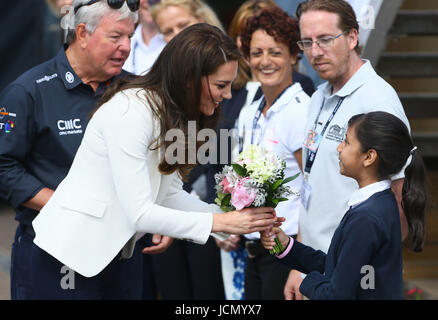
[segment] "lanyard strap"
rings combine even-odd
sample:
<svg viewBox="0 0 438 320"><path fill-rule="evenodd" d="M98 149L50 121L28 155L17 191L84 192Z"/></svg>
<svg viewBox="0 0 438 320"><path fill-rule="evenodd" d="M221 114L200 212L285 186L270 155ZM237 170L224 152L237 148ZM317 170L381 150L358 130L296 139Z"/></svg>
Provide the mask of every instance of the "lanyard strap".
<svg viewBox="0 0 438 320"><path fill-rule="evenodd" d="M305 172L309 174L313 165L316 155L319 149L319 145L317 150L316 148L316 151L307 150L307 159L305 168ZM339 109L345 97L341 97L338 102L334 110L329 118L326 123L321 133L321 137L323 137L325 132L329 125L332 120ZM315 130L318 121L323 107L325 102L325 98L315 122L314 129Z"/></svg>
<svg viewBox="0 0 438 320"><path fill-rule="evenodd" d="M258 122L261 116L263 110L266 104L266 101L264 95L255 115L254 120L253 118L253 123L251 135L251 144L255 143L254 142L254 133L256 129L257 125ZM289 88L294 84L290 84L282 91L274 101L271 106L272 107L285 92L288 88Z"/></svg>

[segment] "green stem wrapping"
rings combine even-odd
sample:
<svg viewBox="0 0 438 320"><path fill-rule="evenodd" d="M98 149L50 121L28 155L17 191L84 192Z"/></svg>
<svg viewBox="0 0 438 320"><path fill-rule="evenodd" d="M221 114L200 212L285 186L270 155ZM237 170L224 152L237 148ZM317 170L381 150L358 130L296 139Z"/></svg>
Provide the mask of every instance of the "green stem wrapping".
<svg viewBox="0 0 438 320"><path fill-rule="evenodd" d="M274 240L276 244L275 245L273 248L274 249L269 250L270 254L279 254L283 252L284 250L284 248L281 243L277 236Z"/></svg>

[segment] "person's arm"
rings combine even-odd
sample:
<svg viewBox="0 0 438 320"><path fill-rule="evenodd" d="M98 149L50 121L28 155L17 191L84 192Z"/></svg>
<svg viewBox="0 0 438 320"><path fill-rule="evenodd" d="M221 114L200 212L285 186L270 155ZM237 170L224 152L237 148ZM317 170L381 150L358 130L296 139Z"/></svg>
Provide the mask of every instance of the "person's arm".
<svg viewBox="0 0 438 320"><path fill-rule="evenodd" d="M25 207L38 211L40 211L50 199L54 192L54 190L47 188L43 188L33 197L29 200L21 204Z"/></svg>
<svg viewBox="0 0 438 320"><path fill-rule="evenodd" d="M298 149L298 150L294 152L294 156L296 160L298 163L299 167L301 171L302 172L303 172L302 157L302 149Z"/></svg>
<svg viewBox="0 0 438 320"><path fill-rule="evenodd" d="M23 205L39 211L47 200L49 196L48 190L42 190L46 187L34 176L26 170L25 163L33 144L33 140L36 134L34 114L33 113L35 103L32 97L22 85L14 84L7 87L0 95L0 104L3 110L1 116L2 130L0 130L0 189L4 198L15 208ZM13 125L7 133L3 127L8 123Z"/></svg>
<svg viewBox="0 0 438 320"><path fill-rule="evenodd" d="M404 210L401 204L402 198L402 191L404 180L404 178L400 179L399 179L392 181L391 188L396 198L399 210L400 217L401 229L402 241L404 241L408 235L409 230L408 229L408 225L404 211Z"/></svg>
<svg viewBox="0 0 438 320"><path fill-rule="evenodd" d="M283 292L286 300L301 300L304 298L299 290L299 289L303 279L302 273L300 271L292 269L289 273L288 278L284 287ZM300 230L298 228L298 231L296 239L298 241L302 243Z"/></svg>
<svg viewBox="0 0 438 320"><path fill-rule="evenodd" d="M234 212L214 215L203 212L196 202L202 202L191 196L181 189L176 192L172 191L169 195L166 189L160 192L166 192L165 200L158 204L154 201L154 196L157 186L151 184L151 174L161 174L148 171L150 163L157 155L149 149L150 142L154 140L154 125L152 112L143 101L139 101L132 94L128 100L123 92L113 97L108 103L100 108L107 108L103 114L98 116L98 112L94 115L100 123L103 139L107 148L112 177L118 198L122 208L130 222L137 231L170 236L176 238L190 239L194 242L204 244L212 232L221 231L235 233L249 232L266 227L274 221L271 210L265 209L248 209L242 214ZM113 130L121 121L130 124L123 130ZM163 180L170 176L161 176ZM263 219L259 223L258 219Z"/></svg>

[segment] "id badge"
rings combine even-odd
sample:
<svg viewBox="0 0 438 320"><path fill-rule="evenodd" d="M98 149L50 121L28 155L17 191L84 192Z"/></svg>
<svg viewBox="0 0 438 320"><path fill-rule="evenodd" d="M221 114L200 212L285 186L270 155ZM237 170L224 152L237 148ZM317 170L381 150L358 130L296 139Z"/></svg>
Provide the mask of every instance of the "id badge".
<svg viewBox="0 0 438 320"><path fill-rule="evenodd" d="M304 177L300 191L300 199L305 209L308 210L309 202L312 188L311 187L307 180L308 180L305 173Z"/></svg>
<svg viewBox="0 0 438 320"><path fill-rule="evenodd" d="M313 152L316 152L318 148L322 138L322 136L315 131L313 130L309 130L309 132L303 144L303 146Z"/></svg>

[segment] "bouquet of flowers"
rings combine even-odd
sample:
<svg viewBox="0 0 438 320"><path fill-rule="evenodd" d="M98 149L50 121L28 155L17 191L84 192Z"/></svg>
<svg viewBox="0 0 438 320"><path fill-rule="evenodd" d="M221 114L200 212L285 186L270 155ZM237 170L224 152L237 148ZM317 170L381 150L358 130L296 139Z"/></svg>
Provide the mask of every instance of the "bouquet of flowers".
<svg viewBox="0 0 438 320"><path fill-rule="evenodd" d="M276 154L259 146L249 145L243 152L239 154L237 161L230 166L225 166L222 172L215 175L217 195L215 201L221 208L225 212L236 210L240 210L246 207L270 207L275 208L279 202L288 200L287 197L292 195L299 196L298 192L293 191L290 187L285 185L299 176L299 173L292 177L284 178L284 172L286 164L285 159L280 159ZM284 250L279 240L275 238L276 246L269 252L272 254L279 253Z"/></svg>

